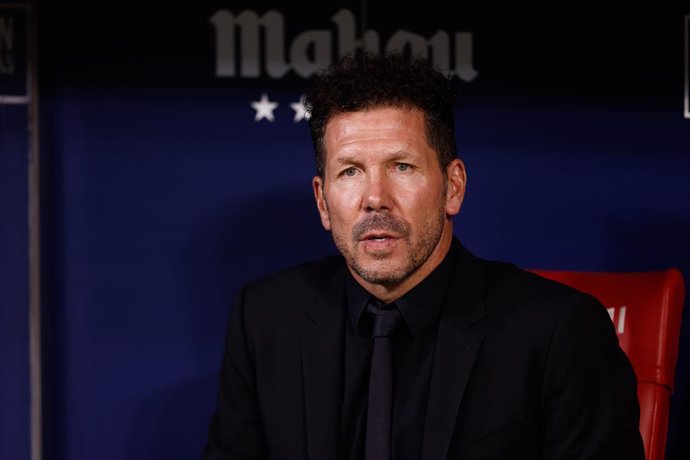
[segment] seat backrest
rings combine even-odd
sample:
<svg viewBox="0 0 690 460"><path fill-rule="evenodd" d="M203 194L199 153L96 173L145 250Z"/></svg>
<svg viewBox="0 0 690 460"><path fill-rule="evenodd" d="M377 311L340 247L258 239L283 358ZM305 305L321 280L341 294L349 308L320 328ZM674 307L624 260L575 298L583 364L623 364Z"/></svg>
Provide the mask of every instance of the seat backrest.
<svg viewBox="0 0 690 460"><path fill-rule="evenodd" d="M643 438L647 460L664 460L669 413L670 397L673 390L679 343L680 327L685 291L683 279L679 270L671 268L663 271L627 273L586 272L531 270L539 275L558 281L594 296L600 300L607 309L617 331L620 345L630 359L638 380L638 394L641 412L640 429Z"/></svg>

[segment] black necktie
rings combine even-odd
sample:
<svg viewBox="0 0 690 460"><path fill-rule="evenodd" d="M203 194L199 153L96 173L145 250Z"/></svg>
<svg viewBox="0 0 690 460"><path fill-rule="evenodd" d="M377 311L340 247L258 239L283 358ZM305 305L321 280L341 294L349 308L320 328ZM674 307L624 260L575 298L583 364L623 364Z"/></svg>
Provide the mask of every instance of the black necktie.
<svg viewBox="0 0 690 460"><path fill-rule="evenodd" d="M402 317L395 306L390 304L380 308L370 302L367 307L369 313L374 314L374 326L372 334L374 341L370 372L366 431L365 460L391 460L391 424L393 385L393 358L392 354L393 336L397 328L402 322Z"/></svg>

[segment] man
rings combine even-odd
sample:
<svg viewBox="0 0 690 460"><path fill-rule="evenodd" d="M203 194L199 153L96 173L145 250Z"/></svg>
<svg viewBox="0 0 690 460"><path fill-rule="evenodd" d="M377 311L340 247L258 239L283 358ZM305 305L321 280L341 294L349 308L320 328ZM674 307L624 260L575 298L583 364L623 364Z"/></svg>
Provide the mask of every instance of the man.
<svg viewBox="0 0 690 460"><path fill-rule="evenodd" d="M453 81L434 70L427 60L362 53L342 58L319 75L307 100L318 173L312 185L323 228L331 232L340 255L309 263L246 284L238 295L230 321L221 372L217 409L212 421L204 459L460 459L465 458L528 459L643 459L635 374L620 347L606 309L592 297L507 264L475 258L453 235L453 217L459 214L466 186L466 170L455 151ZM394 318L395 332L382 331L383 317Z"/></svg>

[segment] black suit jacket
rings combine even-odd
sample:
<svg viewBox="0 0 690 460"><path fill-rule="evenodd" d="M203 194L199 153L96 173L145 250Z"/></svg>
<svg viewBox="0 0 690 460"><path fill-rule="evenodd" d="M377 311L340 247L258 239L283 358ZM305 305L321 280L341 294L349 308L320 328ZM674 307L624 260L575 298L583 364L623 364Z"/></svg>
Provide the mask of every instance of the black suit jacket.
<svg viewBox="0 0 690 460"><path fill-rule="evenodd" d="M513 265L475 258L455 240L450 250L458 252L459 260L439 324L422 445L422 459L643 459L635 375L626 356L619 347L613 325L604 307L590 296L522 270ZM344 288L347 267L339 256L295 267L245 285L238 295L229 325L221 371L217 408L210 425L204 460L253 458L330 460L340 458L340 421L343 386L343 349L346 312Z"/></svg>

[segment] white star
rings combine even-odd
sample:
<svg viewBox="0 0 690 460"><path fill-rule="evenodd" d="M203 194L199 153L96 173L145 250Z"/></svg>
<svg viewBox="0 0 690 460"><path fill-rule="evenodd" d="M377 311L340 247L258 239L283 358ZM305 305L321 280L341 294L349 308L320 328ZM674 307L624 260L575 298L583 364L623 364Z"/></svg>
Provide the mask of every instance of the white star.
<svg viewBox="0 0 690 460"><path fill-rule="evenodd" d="M301 95L299 102L291 103L290 106L295 112L293 121L296 123L302 120L308 120L311 114L306 111L306 107L304 106L305 96Z"/></svg>
<svg viewBox="0 0 690 460"><path fill-rule="evenodd" d="M273 123L274 119L273 111L278 107L278 103L269 101L267 94L263 93L261 97L260 101L256 101L251 103L252 108L256 109L255 121L259 121L264 118Z"/></svg>

